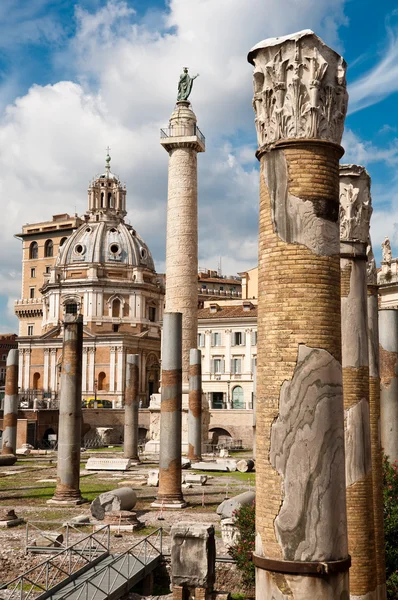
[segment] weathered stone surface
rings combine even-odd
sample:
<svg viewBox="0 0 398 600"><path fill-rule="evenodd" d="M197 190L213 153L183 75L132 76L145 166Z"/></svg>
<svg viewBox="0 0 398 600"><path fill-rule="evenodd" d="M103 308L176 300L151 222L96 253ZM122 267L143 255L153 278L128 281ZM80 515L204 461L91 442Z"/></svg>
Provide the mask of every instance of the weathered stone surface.
<svg viewBox="0 0 398 600"><path fill-rule="evenodd" d="M183 522L172 526L170 534L172 539L171 546L171 574L172 586L182 586L193 589L198 587L205 588L210 591L213 587L215 579L215 549L214 526L203 524L196 524L189 522Z"/></svg>
<svg viewBox="0 0 398 600"><path fill-rule="evenodd" d="M136 493L129 487L124 487L122 488L116 489L99 495L91 504L91 514L96 518L100 520L104 519L106 513L113 511L131 510L135 506L137 499Z"/></svg>
<svg viewBox="0 0 398 600"><path fill-rule="evenodd" d="M154 469L156 470L152 470L148 471L148 477L147 484L148 486L157 487L159 486L159 469Z"/></svg>
<svg viewBox="0 0 398 600"><path fill-rule="evenodd" d="M63 534L59 534L55 535L50 533L44 535L37 538L32 542L32 546L40 548L50 548L52 547L57 548L63 545L64 538Z"/></svg>
<svg viewBox="0 0 398 600"><path fill-rule="evenodd" d="M346 411L345 452L346 450L346 485L349 486L358 481L364 478L366 474L370 472L371 468L370 428L370 421L369 404L367 400L363 399Z"/></svg>
<svg viewBox="0 0 398 600"><path fill-rule="evenodd" d="M70 519L63 524L65 526L68 524L75 526L83 526L89 523L90 523L90 516L86 514L82 514L70 518Z"/></svg>
<svg viewBox="0 0 398 600"><path fill-rule="evenodd" d="M275 532L285 560L298 560L309 561L329 556L344 556L347 552L345 495L341 488L345 488L344 469L344 441L342 428L343 404L341 366L326 350L309 348L300 344L297 363L292 379L283 383L280 394L280 414L272 426L270 462L282 477L284 489L289 489L289 494L285 494L280 511L275 520ZM331 535L329 524L330 518L335 524L334 534ZM331 485L331 481L340 482L340 486Z"/></svg>
<svg viewBox="0 0 398 600"><path fill-rule="evenodd" d="M223 518L229 518L233 517L233 513L242 506L250 505L254 502L255 498L255 492L249 491L238 495L234 497L223 501L218 507L216 511Z"/></svg>
<svg viewBox="0 0 398 600"><path fill-rule="evenodd" d="M346 64L343 58L325 45L323 41L310 30L304 30L287 36L266 39L255 46L249 52L248 59L254 66L254 89L253 106L256 116L255 121L259 147L270 147L280 139L314 138L340 143L343 132L348 99L346 88Z"/></svg>
<svg viewBox="0 0 398 600"><path fill-rule="evenodd" d="M348 164L350 165L340 165L339 173L340 179L340 239L346 241L359 241L366 245L369 239L370 219L373 211L371 202L370 187L370 176L364 167L357 165Z"/></svg>
<svg viewBox="0 0 398 600"><path fill-rule="evenodd" d="M201 485L205 485L207 480L207 476L198 474L186 473L188 474L183 474L182 479L184 483L194 484Z"/></svg>
<svg viewBox="0 0 398 600"><path fill-rule="evenodd" d="M240 472L249 472L253 471L254 467L254 461L250 459L242 459L237 462L237 470Z"/></svg>
<svg viewBox="0 0 398 600"><path fill-rule="evenodd" d="M181 468L184 469L189 469L191 466L191 460L187 458L183 457L181 459Z"/></svg>
<svg viewBox="0 0 398 600"><path fill-rule="evenodd" d="M227 465L225 461L219 463L207 462L203 462L195 463L191 468L195 470L210 471L215 471L230 472L231 469L229 468L228 464Z"/></svg>
<svg viewBox="0 0 398 600"><path fill-rule="evenodd" d="M122 458L102 458L90 457L86 464L86 470L105 471L125 471L129 469L131 465L131 460Z"/></svg>
<svg viewBox="0 0 398 600"><path fill-rule="evenodd" d="M221 534L224 545L228 548L232 547L238 542L239 538L239 532L235 524L235 518L223 518L220 523L221 527Z"/></svg>

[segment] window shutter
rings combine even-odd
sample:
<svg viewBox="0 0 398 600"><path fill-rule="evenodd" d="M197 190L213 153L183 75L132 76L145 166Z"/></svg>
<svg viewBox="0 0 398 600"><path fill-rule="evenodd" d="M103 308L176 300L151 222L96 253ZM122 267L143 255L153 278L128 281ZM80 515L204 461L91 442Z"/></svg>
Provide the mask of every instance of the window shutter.
<svg viewBox="0 0 398 600"><path fill-rule="evenodd" d="M221 374L224 374L225 372L225 361L223 358L221 361Z"/></svg>
<svg viewBox="0 0 398 600"><path fill-rule="evenodd" d="M221 346L222 346L222 334L220 331L218 334L218 344L216 345Z"/></svg>
<svg viewBox="0 0 398 600"><path fill-rule="evenodd" d="M245 345L246 335L244 331L242 333L242 345Z"/></svg>
<svg viewBox="0 0 398 600"><path fill-rule="evenodd" d="M230 373L233 374L234 374L234 359L231 359L230 366Z"/></svg>
<svg viewBox="0 0 398 600"><path fill-rule="evenodd" d="M214 359L211 359L210 366L211 370L211 374L214 374L215 370L215 368Z"/></svg>
<svg viewBox="0 0 398 600"><path fill-rule="evenodd" d="M256 345L256 333L257 332L253 331L251 333L251 345L254 346Z"/></svg>
<svg viewBox="0 0 398 600"><path fill-rule="evenodd" d="M255 360L257 359L252 358L251 361L251 370L253 374L255 370Z"/></svg>
<svg viewBox="0 0 398 600"><path fill-rule="evenodd" d="M237 366L236 373L241 373L241 361L240 357L237 361Z"/></svg>
<svg viewBox="0 0 398 600"><path fill-rule="evenodd" d="M215 346L215 334L213 333L211 333L211 346Z"/></svg>
<svg viewBox="0 0 398 600"><path fill-rule="evenodd" d="M234 332L232 332L231 339L231 345L234 346L236 345L236 333Z"/></svg>

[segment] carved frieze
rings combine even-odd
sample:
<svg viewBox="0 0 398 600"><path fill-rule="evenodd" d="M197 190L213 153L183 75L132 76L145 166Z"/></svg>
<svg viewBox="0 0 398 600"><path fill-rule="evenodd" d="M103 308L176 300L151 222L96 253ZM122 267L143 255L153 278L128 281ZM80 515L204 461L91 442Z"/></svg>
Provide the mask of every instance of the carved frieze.
<svg viewBox="0 0 398 600"><path fill-rule="evenodd" d="M370 219L373 211L371 203L370 186L371 181L369 175L364 167L356 165L341 165L340 168L340 239L343 241L358 241L364 244L368 243L369 237Z"/></svg>
<svg viewBox="0 0 398 600"><path fill-rule="evenodd" d="M343 132L348 100L346 88L346 64L343 58L331 49L309 29L288 36L268 39L261 42L249 52L248 59L254 66L254 89L253 106L259 147L267 147L281 139L308 138L319 139L340 143Z"/></svg>

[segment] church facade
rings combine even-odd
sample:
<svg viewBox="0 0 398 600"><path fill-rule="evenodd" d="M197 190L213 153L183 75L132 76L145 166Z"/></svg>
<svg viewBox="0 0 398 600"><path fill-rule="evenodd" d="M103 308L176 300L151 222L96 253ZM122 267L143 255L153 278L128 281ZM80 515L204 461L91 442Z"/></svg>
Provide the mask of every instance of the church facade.
<svg viewBox="0 0 398 600"><path fill-rule="evenodd" d="M140 357L140 397L142 406L146 406L151 394L158 392L160 372L160 322L162 318L164 289L162 280L156 273L150 250L134 228L126 222L126 189L110 169L110 158L108 154L104 173L93 180L88 190L88 209L82 218L59 214L47 223L25 226L19 236L23 241L23 269L22 298L16 302L15 311L20 323L19 338L19 395L30 402L33 398L53 399L57 397L62 356L62 323L65 313L78 312L83 315L84 325L82 400L86 407L121 407L123 402L126 358L127 353L137 353Z"/></svg>

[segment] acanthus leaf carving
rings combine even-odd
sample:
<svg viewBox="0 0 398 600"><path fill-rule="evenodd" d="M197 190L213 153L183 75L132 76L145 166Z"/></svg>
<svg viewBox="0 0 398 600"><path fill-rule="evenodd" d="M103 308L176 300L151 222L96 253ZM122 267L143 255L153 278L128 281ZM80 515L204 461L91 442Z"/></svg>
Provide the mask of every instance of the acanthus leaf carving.
<svg viewBox="0 0 398 600"><path fill-rule="evenodd" d="M370 187L370 178L365 168L358 165L340 165L340 239L343 241L358 241L364 244L368 243L369 237L370 219L373 211L371 202Z"/></svg>

